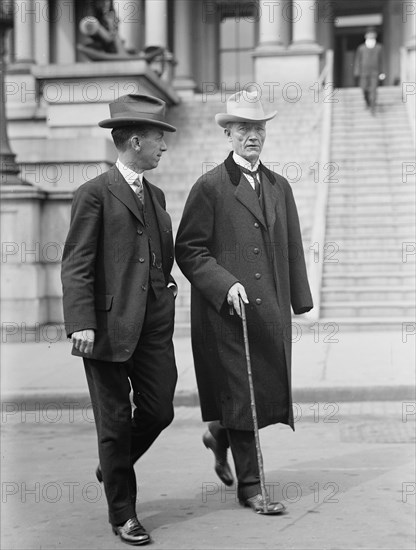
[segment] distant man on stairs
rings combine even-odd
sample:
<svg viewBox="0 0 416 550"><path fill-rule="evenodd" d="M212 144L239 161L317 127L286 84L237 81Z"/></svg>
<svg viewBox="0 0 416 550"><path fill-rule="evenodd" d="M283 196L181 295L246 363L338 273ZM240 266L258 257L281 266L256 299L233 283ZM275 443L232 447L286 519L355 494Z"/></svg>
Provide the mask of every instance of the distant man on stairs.
<svg viewBox="0 0 416 550"><path fill-rule="evenodd" d="M359 84L363 91L366 104L371 110L371 114L375 114L376 99L377 93L377 87L380 80L385 80L385 75L383 71L383 54L381 44L377 43L377 33L374 27L368 27L365 36L365 42L358 47L355 58L354 69L354 76L359 79Z"/></svg>

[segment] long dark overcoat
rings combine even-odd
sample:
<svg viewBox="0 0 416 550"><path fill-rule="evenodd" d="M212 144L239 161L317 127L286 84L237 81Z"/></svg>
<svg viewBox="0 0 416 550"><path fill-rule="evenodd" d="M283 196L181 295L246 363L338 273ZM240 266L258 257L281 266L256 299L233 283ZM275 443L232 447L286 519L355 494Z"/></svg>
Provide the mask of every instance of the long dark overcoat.
<svg viewBox="0 0 416 550"><path fill-rule="evenodd" d="M246 307L253 376L259 427L281 422L293 426L291 387L291 304L295 313L304 313L313 307L306 271L298 216L291 188L284 178L261 165L261 177L263 197L263 210L256 194L230 154L226 161L200 178L193 187L186 203L176 240L176 258L179 266L192 285L191 298L192 345L203 420L220 420L227 429L253 430L241 319L236 315L230 315L226 299L228 289L238 281L245 287L250 304Z"/></svg>
<svg viewBox="0 0 416 550"><path fill-rule="evenodd" d="M90 328L95 330L94 352L87 357L104 361L119 362L127 361L133 353L139 340L146 311L147 295L149 288L149 244L146 236L143 214L138 207L132 189L114 165L109 171L80 186L75 193L72 207L70 227L63 254L62 271L64 318L68 336L77 331ZM159 228L162 257L162 267L166 282L174 282L170 274L174 256L171 220L165 209L165 199L163 191L144 179L144 184L147 188L153 203ZM73 348L72 354L80 356L85 355Z"/></svg>

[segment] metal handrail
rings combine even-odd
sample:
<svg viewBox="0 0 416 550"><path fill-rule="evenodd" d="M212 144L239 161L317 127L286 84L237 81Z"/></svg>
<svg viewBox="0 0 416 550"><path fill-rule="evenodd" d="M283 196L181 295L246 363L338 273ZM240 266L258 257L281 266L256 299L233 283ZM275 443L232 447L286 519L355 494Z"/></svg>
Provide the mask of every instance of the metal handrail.
<svg viewBox="0 0 416 550"><path fill-rule="evenodd" d="M324 101L320 110L322 122L321 147L319 165L320 168L313 220L310 245L310 250L316 250L316 245L318 248L318 256L314 253L309 255L308 268L308 274L314 303L314 307L312 311L305 316L309 319L315 320L320 318L321 300L321 292L323 268L323 256L325 243L326 229L326 220L328 196L328 179L324 175L324 170L330 161L331 147L332 105L331 101L326 102ZM325 64L318 81L321 87L325 86L328 93L328 97L333 98L333 62L334 54L333 50L327 50L326 55Z"/></svg>
<svg viewBox="0 0 416 550"><path fill-rule="evenodd" d="M402 100L406 105L406 109L411 130L412 130L413 144L416 145L416 125L415 121L416 113L416 101L414 93L407 94L404 98L404 85L411 84L414 88L414 81L412 82L409 69L409 65L412 61L409 55L408 49L405 46L400 48L400 81L402 89Z"/></svg>

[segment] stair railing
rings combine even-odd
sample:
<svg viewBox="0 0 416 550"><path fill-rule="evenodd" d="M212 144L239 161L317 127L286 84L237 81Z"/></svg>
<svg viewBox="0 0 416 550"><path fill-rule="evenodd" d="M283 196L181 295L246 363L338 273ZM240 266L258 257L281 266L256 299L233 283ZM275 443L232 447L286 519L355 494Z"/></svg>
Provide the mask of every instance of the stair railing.
<svg viewBox="0 0 416 550"><path fill-rule="evenodd" d="M321 293L323 269L325 246L326 225L329 179L325 172L329 167L331 148L332 103L337 101L333 96L333 62L334 54L333 50L327 50L325 60L325 64L318 81L321 88L325 87L325 97L330 99L326 101L324 99L319 113L322 118L321 135L321 144L319 164L319 174L317 187L310 246L309 253L308 270L308 276L311 288L314 304L314 309L305 316L308 320L316 320L320 318L321 300Z"/></svg>
<svg viewBox="0 0 416 550"><path fill-rule="evenodd" d="M414 77L412 82L411 67L413 60L409 53L408 49L405 47L400 47L400 76L402 92L402 100L406 105L407 113L410 126L412 130L413 142L416 146L416 125L415 121L416 115L416 97L414 93L415 89L414 88L415 84Z"/></svg>

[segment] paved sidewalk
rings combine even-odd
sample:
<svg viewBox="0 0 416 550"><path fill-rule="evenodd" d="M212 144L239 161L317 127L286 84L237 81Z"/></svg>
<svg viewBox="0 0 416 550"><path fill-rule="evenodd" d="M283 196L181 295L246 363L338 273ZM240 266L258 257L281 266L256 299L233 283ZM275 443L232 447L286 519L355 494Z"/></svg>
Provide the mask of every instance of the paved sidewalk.
<svg viewBox="0 0 416 550"><path fill-rule="evenodd" d="M316 323L312 325L296 325L293 336L293 359L292 364L294 399L299 402L377 400L415 400L415 335L405 335L398 331L380 332L335 332L334 327L326 327ZM88 392L81 359L71 356L71 345L68 341L52 343L44 342L8 343L1 345L1 388L3 401L24 402L28 408L35 403L56 402L62 404L66 401L82 403L88 401ZM190 338L174 338L179 376L176 394L176 405L196 405L198 401L191 349Z"/></svg>
<svg viewBox="0 0 416 550"><path fill-rule="evenodd" d="M285 501L287 514L273 517L261 516L239 506L234 487L228 488L221 484L213 470L213 455L202 446L201 436L204 430L197 407L177 407L175 421L162 434L136 466L139 488L138 517L150 532L154 542L148 549L179 549L332 550L415 550L415 472L414 468L415 412L403 415L402 402L371 402L342 403L328 415L319 415L314 404L300 405L295 434L287 426L277 425L263 429L260 434L269 494L276 499ZM52 410L11 413L4 418L2 429L2 533L1 548L8 550L62 549L121 550L128 547L113 535L107 521L106 503L102 488L93 475L97 462L96 434L92 419L86 410L61 410L57 418Z"/></svg>

